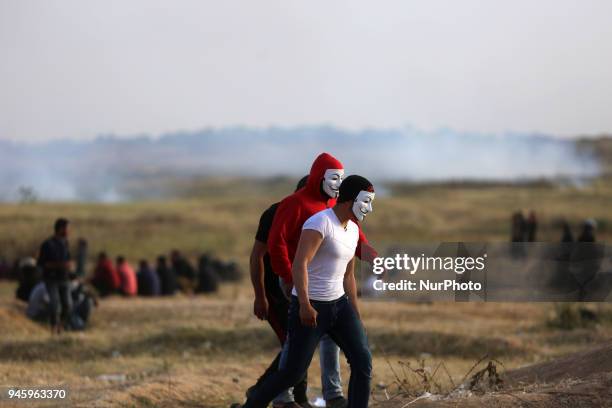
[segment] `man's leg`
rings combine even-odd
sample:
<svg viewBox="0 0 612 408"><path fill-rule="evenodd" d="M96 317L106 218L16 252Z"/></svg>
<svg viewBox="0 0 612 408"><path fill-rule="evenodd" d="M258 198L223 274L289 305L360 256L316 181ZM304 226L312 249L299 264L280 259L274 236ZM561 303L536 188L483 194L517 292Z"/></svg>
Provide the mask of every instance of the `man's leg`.
<svg viewBox="0 0 612 408"><path fill-rule="evenodd" d="M272 401L273 405L280 405L295 402L294 396L291 387L285 390L284 390L277 395ZM287 361L289 349L289 343L287 336L281 350L279 362L277 371L286 368Z"/></svg>
<svg viewBox="0 0 612 408"><path fill-rule="evenodd" d="M355 312L347 297L345 299L337 303L337 307L334 312L335 318L329 331L329 335L338 344L345 354L349 363L351 370L348 393L348 404L349 408L367 408L370 392L370 388L372 365L371 356L364 327Z"/></svg>
<svg viewBox="0 0 612 408"><path fill-rule="evenodd" d="M321 381L324 400L328 401L343 397L342 385L340 373L340 365L339 356L340 350L338 346L328 335L324 335L321 340L319 345L319 349L321 373Z"/></svg>
<svg viewBox="0 0 612 408"><path fill-rule="evenodd" d="M301 324L299 313L299 303L295 297L290 305L289 320L289 329L286 364L280 368L277 372L271 375L255 389L244 407L264 407L277 395L284 390L294 385L299 381L310 364L316 347L329 324L329 313L324 306L320 307L313 304L319 313L316 328L306 327Z"/></svg>
<svg viewBox="0 0 612 408"><path fill-rule="evenodd" d="M274 331L281 345L281 350L263 374L259 378L255 384L247 390L247 399L251 396L256 388L268 378L272 374L278 371L281 359L286 356L285 340L287 335L287 317L289 304L284 298L281 300L275 298L266 292L266 296L269 304L268 315L267 320L271 327ZM294 402L294 397L290 389L286 389L274 398L273 404L282 404Z"/></svg>
<svg viewBox="0 0 612 408"><path fill-rule="evenodd" d="M284 345L287 336L289 301L283 297L284 298L276 298L272 295L266 294L268 297L270 307L269 308L269 313L268 320L280 341ZM278 402L284 400L288 402L294 401L298 403L308 402L307 393L307 369L303 377L293 388L293 392L289 390L280 394L273 402ZM283 345L282 355L287 356ZM280 361L283 361L282 357Z"/></svg>
<svg viewBox="0 0 612 408"><path fill-rule="evenodd" d="M52 330L56 330L57 325L59 320L60 308L59 291L57 282L50 280L46 280L45 284L49 297L49 307L48 305L49 313L49 320Z"/></svg>
<svg viewBox="0 0 612 408"><path fill-rule="evenodd" d="M287 333L287 324L289 304L286 299L277 299L273 296L266 293L266 296L269 304L267 320L277 337L281 346L284 344Z"/></svg>
<svg viewBox="0 0 612 408"><path fill-rule="evenodd" d="M72 298L69 281L62 281L58 283L58 292L61 305L61 323L63 326L63 328L68 328L72 311Z"/></svg>
<svg viewBox="0 0 612 408"><path fill-rule="evenodd" d="M278 371L279 363L281 356L282 352L282 348L281 347L281 351L277 354L275 358L265 371L258 379L256 383L247 391L247 398L250 392L250 391L256 387L262 382L270 375L275 372Z"/></svg>

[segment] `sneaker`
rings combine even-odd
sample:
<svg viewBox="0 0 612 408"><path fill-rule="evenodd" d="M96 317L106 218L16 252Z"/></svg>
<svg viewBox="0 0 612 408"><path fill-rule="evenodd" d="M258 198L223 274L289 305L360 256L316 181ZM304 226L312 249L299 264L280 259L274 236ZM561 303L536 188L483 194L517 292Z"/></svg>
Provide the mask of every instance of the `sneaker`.
<svg viewBox="0 0 612 408"><path fill-rule="evenodd" d="M302 408L300 405L295 402L288 402L286 403L276 403L271 406L274 408Z"/></svg>
<svg viewBox="0 0 612 408"><path fill-rule="evenodd" d="M303 401L305 402L299 402L298 405L302 408L315 408L307 401Z"/></svg>
<svg viewBox="0 0 612 408"><path fill-rule="evenodd" d="M339 396L341 397L334 398L330 400L326 400L326 408L345 408L348 406L348 402L343 396Z"/></svg>

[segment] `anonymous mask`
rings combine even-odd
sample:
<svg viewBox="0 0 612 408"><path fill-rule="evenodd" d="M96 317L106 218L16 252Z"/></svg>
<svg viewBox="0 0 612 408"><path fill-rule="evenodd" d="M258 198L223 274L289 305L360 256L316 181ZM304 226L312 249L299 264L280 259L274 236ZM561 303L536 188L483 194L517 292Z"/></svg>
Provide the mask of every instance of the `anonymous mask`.
<svg viewBox="0 0 612 408"><path fill-rule="evenodd" d="M324 192L331 198L337 198L344 174L344 169L327 169L324 174L323 183L322 187Z"/></svg>
<svg viewBox="0 0 612 408"><path fill-rule="evenodd" d="M355 200L352 207L353 214L354 214L358 221L363 221L363 220L367 214L373 211L372 204L373 199L374 201L375 193L367 191L360 191Z"/></svg>

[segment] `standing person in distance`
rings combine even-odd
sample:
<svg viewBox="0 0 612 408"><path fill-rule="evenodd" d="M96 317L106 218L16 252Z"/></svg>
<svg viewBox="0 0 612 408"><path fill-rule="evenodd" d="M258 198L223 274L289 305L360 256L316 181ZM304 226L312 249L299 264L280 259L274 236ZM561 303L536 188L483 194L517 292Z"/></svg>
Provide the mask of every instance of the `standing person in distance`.
<svg viewBox="0 0 612 408"><path fill-rule="evenodd" d="M43 271L43 278L49 297L49 315L52 333L61 333L68 325L71 312L72 304L69 275L72 266L68 240L69 232L69 221L64 218L58 218L54 225L54 235L43 242L39 250L38 265Z"/></svg>

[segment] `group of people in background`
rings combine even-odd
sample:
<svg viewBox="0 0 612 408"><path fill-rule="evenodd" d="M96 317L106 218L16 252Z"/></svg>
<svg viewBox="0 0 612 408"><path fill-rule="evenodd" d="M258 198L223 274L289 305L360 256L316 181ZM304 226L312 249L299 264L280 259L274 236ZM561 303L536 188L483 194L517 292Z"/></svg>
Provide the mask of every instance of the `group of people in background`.
<svg viewBox="0 0 612 408"><path fill-rule="evenodd" d="M537 233L538 223L536 213L532 210L530 210L526 218L521 210L512 214L511 242L535 242Z"/></svg>
<svg viewBox="0 0 612 408"><path fill-rule="evenodd" d="M519 261L534 260L539 261L554 262L555 267L550 270L542 267L535 263L535 271L539 272L533 283L556 295L563 294L565 300L575 296L575 300L580 301L588 300L601 301L605 296L605 290L598 290L608 285L603 283L606 278L598 275L604 256L604 247L596 243L597 222L593 219L587 219L581 222L579 234L575 237L570 224L567 220L562 219L555 225L561 228L561 235L558 240L548 241L539 240L540 243L545 243L549 246L530 246L526 243L538 242L536 238L538 223L535 212L531 210L526 218L521 211L517 211L512 214L511 242L510 253L513 259Z"/></svg>
<svg viewBox="0 0 612 408"><path fill-rule="evenodd" d="M83 330L86 326L93 308L98 305L97 298L116 294L128 297L141 296L169 296L181 291L188 295L216 292L221 281L239 281L242 277L242 273L236 262L225 262L208 254L200 255L197 269L179 250L171 250L169 261L165 255L158 256L154 267L145 259L139 261L137 271L122 254L113 261L106 252L99 252L92 277L86 278L88 242L84 239L78 239L74 259L71 253L68 239L70 230L68 219L60 218L55 221L53 235L44 241L40 247L37 259L29 257L23 258L16 262L14 269L16 273L6 266L6 262L2 263L2 273L8 276L17 275L19 282L15 297L28 303L26 313L32 320L49 323L54 334L66 330Z"/></svg>
<svg viewBox="0 0 612 408"><path fill-rule="evenodd" d="M511 243L537 242L538 219L534 210L530 210L525 217L522 211L517 211L512 214L511 223ZM562 220L560 224L562 229L562 234L560 240L561 243L578 242L595 242L595 233L598 225L594 219L587 219L582 222L580 233L575 240L570 223L566 220Z"/></svg>
<svg viewBox="0 0 612 408"><path fill-rule="evenodd" d="M197 293L209 293L217 291L221 281L238 281L242 275L236 263L226 263L207 254L200 256L197 269L192 265L187 257L177 250L172 250L169 259L164 255L159 255L154 267L145 259L140 259L137 270L120 254L113 263L105 251L100 253L91 282L101 296L107 296L113 294L120 294L126 296L167 296L174 295L179 290L186 294L191 295Z"/></svg>
<svg viewBox="0 0 612 408"><path fill-rule="evenodd" d="M582 222L581 229L580 233L575 240L572 232L571 227L567 221L563 220L562 223L562 233L561 242L564 243L578 242L591 243L596 242L596 238L597 222L593 219L587 219Z"/></svg>

